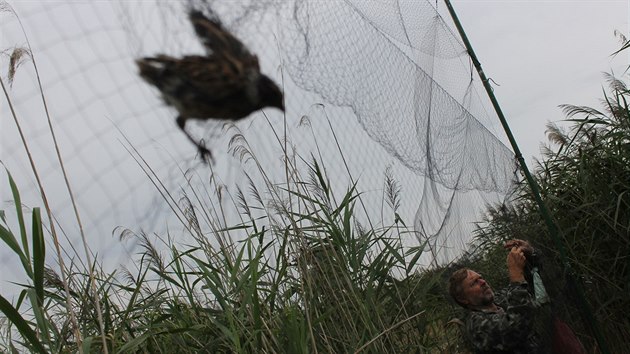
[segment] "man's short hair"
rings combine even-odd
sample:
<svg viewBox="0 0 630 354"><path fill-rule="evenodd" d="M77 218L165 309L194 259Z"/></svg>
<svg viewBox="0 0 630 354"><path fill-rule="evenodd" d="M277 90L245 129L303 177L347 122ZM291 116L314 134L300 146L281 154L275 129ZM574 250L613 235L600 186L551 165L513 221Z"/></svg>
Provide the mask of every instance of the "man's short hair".
<svg viewBox="0 0 630 354"><path fill-rule="evenodd" d="M461 307L466 307L466 305L462 304L459 299L463 298L464 294L463 281L467 278L469 269L467 268L461 268L456 271L452 273L449 279L449 293L456 303L457 302Z"/></svg>

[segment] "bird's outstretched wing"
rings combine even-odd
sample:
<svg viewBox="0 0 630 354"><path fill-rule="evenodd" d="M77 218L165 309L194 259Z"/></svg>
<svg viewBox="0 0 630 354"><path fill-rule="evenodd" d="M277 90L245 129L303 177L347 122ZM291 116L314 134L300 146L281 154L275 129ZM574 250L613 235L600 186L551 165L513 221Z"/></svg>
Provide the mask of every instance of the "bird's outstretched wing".
<svg viewBox="0 0 630 354"><path fill-rule="evenodd" d="M210 11L210 17L205 16L200 10L191 10L189 16L196 33L200 39L206 50L208 56L218 56L230 60L235 60L249 66L254 66L258 70L258 58L250 52L246 46L237 38L224 28L216 14Z"/></svg>

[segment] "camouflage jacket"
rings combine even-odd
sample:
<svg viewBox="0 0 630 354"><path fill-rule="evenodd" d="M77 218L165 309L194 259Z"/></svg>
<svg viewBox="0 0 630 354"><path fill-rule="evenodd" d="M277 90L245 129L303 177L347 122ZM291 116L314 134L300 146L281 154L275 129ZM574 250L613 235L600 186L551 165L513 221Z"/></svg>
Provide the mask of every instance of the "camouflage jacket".
<svg viewBox="0 0 630 354"><path fill-rule="evenodd" d="M466 315L464 331L466 339L476 353L538 353L536 335L532 329L533 325L534 309L533 299L528 291L528 282L510 284L507 288L495 293L495 304L500 307L499 311L471 311Z"/></svg>

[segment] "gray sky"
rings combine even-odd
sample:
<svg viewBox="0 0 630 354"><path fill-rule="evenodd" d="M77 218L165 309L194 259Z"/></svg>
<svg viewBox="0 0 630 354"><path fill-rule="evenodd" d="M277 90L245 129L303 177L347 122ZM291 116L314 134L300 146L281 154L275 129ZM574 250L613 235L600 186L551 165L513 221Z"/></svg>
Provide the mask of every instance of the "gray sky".
<svg viewBox="0 0 630 354"><path fill-rule="evenodd" d="M602 72L621 74L630 61L630 50L613 58L609 56L620 47L618 40L613 34L616 29L627 36L629 32L630 0L598 1L514 1L452 0L453 4L487 76L496 81L495 93L523 154L529 164L534 156L538 157L541 142L546 142L545 127L548 121L556 122L565 118L558 106L562 104L586 105L601 109L602 88L605 84Z"/></svg>

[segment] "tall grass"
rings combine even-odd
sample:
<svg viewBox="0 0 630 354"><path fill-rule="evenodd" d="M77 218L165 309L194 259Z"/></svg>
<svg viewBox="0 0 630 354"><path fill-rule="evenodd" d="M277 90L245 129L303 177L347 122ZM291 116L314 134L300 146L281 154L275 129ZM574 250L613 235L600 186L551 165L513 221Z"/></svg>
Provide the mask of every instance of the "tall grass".
<svg viewBox="0 0 630 354"><path fill-rule="evenodd" d="M104 334L109 351L118 352L303 352L424 352L445 345L435 336L444 334L444 328L431 326L435 311L431 306L436 279L426 279L412 272L423 249L419 247L404 251L401 237L406 230L398 224L377 229L367 229L358 224L354 211L360 195L352 185L336 199L320 161L313 159L304 164L306 172L291 170L289 183L256 185L251 179L249 196L239 190L234 206L240 211L243 222L229 227L217 227L215 216L220 216L222 210L200 207L213 205L200 196L213 195L218 191L200 191L190 187L181 197L174 211L180 214L193 243L186 246L173 241L179 235L153 236L122 231L121 239L136 238L141 241L142 251L131 269L107 273L96 264L86 269L72 269L68 284L83 342L78 342L72 331L65 303L62 279L55 271L43 267L43 258L36 259L42 276L24 289L36 288L41 300L29 302L30 315L38 321L45 320L46 325L34 324L29 317L10 317L10 321L23 339L5 338L4 347L21 347L36 351L64 352L73 351L103 351L94 299L91 295L89 269L96 270L93 274L102 310ZM11 247L18 255L27 248ZM14 308L17 312L26 303L17 303Z"/></svg>
<svg viewBox="0 0 630 354"><path fill-rule="evenodd" d="M64 180L80 232L87 262L91 266L93 264L80 216L61 153L56 137L43 88L36 59L27 34L20 18L12 7L5 1L0 1L0 13L7 12L16 18L26 42L26 48L16 47L10 55L8 74L9 83L13 82L17 67L29 57L37 80L37 86L45 113L46 120L57 158ZM48 200L37 169L21 127L19 120L13 107L11 99L4 82L0 78L0 83L25 149L34 175L37 181L44 206L48 217L51 234L57 253L57 257L62 275L62 282L64 286L67 310L74 328L76 338L80 343L81 337L72 308L65 266L56 230ZM98 323L102 328L103 324L100 303L92 275L94 272L91 268L88 272L91 283L91 288L98 316ZM105 336L101 337L104 353L108 353ZM103 327L99 333L104 333ZM78 351L83 352L79 346Z"/></svg>

